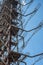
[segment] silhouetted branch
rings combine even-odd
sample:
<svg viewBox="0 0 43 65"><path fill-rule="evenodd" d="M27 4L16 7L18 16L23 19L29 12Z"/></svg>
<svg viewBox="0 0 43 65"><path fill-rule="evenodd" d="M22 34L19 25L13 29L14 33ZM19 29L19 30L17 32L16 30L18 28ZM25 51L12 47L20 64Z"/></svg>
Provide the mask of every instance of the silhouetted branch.
<svg viewBox="0 0 43 65"><path fill-rule="evenodd" d="M18 4L23 5L21 6L25 6L33 2L35 0L29 0L31 1L25 4L25 5L18 2Z"/></svg>

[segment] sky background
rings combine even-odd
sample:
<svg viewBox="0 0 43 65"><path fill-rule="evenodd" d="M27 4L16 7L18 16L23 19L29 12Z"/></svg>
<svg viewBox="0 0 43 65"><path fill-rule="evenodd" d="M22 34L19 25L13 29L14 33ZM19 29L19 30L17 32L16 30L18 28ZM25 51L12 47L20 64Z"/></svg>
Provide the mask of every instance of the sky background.
<svg viewBox="0 0 43 65"><path fill-rule="evenodd" d="M43 51L43 28L37 32L31 39L28 43L28 44L22 52L25 53L29 52L30 55L34 55L40 53L42 53ZM29 22L27 26L24 28L27 30L29 30L37 26L40 22L41 21L43 20L43 0L34 0L34 1L29 8L29 10L25 13L28 13L34 10L34 8L38 5L36 4L41 3L41 6L37 12L32 18ZM36 62L37 58L31 59L27 58L25 61L27 62L27 65L32 65L34 62L35 60ZM35 65L43 65L43 58L42 60L36 63ZM25 36L25 40L27 40L32 32L30 33L26 33L29 34ZM24 18L26 20L22 22L25 24L25 21L29 18L28 17ZM26 4L28 1L30 0L26 0ZM27 6L23 7L26 8L26 7ZM3 0L0 0L1 1ZM25 10L25 9L24 8L24 10Z"/></svg>
<svg viewBox="0 0 43 65"><path fill-rule="evenodd" d="M38 53L42 53L43 52L43 28L36 33L31 39L28 43L27 47L26 47L24 52L29 52L30 55L34 55ZM36 7L38 3L41 3L41 6L35 15L34 15L34 17L32 17L32 19L29 22L25 29L29 30L29 29L31 29L35 27L39 24L39 22L43 20L43 0L34 0L34 2L31 4L31 6L29 7L29 10L27 11L27 13L31 11L34 9L34 7ZM33 60L29 61L29 59L27 59L29 65L32 65L34 63L34 60L36 60L36 58L33 59ZM35 65L43 65L43 59L35 64ZM25 40L29 37L30 33L29 32L27 36L25 36L26 37ZM29 1L29 0L26 1ZM32 32L31 32L32 33ZM29 63L30 62L30 63Z"/></svg>

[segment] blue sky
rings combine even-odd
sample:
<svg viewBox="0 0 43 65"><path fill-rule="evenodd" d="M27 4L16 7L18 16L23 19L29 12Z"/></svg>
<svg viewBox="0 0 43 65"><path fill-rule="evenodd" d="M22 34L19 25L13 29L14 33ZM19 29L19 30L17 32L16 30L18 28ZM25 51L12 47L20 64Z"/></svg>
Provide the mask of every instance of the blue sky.
<svg viewBox="0 0 43 65"><path fill-rule="evenodd" d="M29 52L31 56L32 55L36 55L35 54L43 52L43 28L37 32L31 39L28 43L27 48L26 46L25 51L22 52ZM38 25L41 20L43 20L43 0L34 0L33 4L29 7L29 11L27 11L27 13L33 10L34 7L39 3L41 3L41 6L37 12L34 16L33 18L32 16L32 18L29 22L26 28L24 28L28 30L33 28ZM27 60L29 65L31 65L34 61L35 60L37 59L35 57L34 60L30 61L29 59ZM35 65L43 65L43 58L41 61L36 63ZM26 39L25 37L26 40L28 38L30 33L28 33L26 37L25 35ZM28 1L29 0L27 0L27 1ZM31 31L31 33L32 33L32 32ZM30 62L30 63L29 64L29 62ZM32 62L32 63L31 64L31 62Z"/></svg>
<svg viewBox="0 0 43 65"><path fill-rule="evenodd" d="M38 53L42 53L43 51L43 28L37 32L31 39L28 43L28 44L23 51L23 53L29 52L30 55L34 55ZM33 4L30 5L32 6L30 6L28 11L26 12L28 13L34 9L37 5L39 3L41 3L41 6L37 12L34 16L33 18L32 16L32 18L29 22L27 26L24 28L27 30L31 29L37 26L40 22L41 21L43 20L43 0L34 0ZM33 61L37 59L38 58L31 59L27 58L27 60L25 60L27 63L27 65L31 65L35 62ZM42 60L36 63L35 65L43 65L43 58ZM26 37L25 35L25 39L26 41L32 32L30 33L28 33ZM28 17L24 18L24 19L28 19ZM26 7L27 6L23 7L26 8ZM0 0L0 1L1 1L2 0ZM27 1L28 3L28 0ZM26 21L27 20L25 20L25 21ZM23 22L24 24L24 21Z"/></svg>

